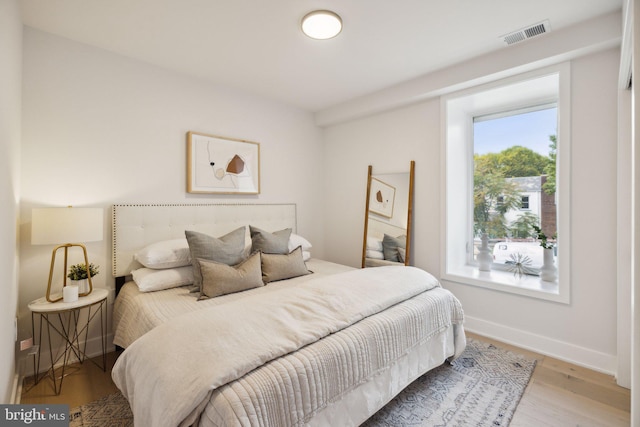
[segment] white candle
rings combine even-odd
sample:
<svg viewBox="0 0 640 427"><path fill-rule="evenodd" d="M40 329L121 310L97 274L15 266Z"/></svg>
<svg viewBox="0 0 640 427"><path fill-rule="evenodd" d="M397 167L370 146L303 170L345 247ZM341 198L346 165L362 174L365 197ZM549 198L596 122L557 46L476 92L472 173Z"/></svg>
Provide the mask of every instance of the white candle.
<svg viewBox="0 0 640 427"><path fill-rule="evenodd" d="M68 285L63 288L63 300L65 303L69 303L74 302L78 300L78 286Z"/></svg>

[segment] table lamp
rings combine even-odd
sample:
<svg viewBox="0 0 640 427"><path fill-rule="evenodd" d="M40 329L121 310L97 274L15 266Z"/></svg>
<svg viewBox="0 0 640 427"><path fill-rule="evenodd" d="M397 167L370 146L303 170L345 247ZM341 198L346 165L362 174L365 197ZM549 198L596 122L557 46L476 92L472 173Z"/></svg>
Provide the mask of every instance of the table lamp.
<svg viewBox="0 0 640 427"><path fill-rule="evenodd" d="M87 268L88 284L88 291L78 295L83 296L90 294L93 288L86 248L83 243L61 243L65 242L82 242L101 241L103 237L103 208L74 208L70 206L61 208L32 208L32 231L31 244L36 245L54 244L58 245L53 249L46 296L47 301L54 302L62 300L62 298L52 299L51 290L56 254L59 249L64 249L63 287L67 285L67 258L69 247L79 247L83 250L85 264Z"/></svg>

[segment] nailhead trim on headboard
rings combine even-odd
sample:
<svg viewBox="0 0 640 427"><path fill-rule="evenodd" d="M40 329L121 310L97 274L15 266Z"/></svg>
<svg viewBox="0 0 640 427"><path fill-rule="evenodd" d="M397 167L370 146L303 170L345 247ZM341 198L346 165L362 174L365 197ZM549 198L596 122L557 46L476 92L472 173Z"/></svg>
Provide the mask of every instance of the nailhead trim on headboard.
<svg viewBox="0 0 640 427"><path fill-rule="evenodd" d="M297 211L295 204L237 204L224 203L220 204L114 204L112 210L112 272L115 277L127 275L134 269L141 266L133 260L133 254L152 242L183 237L186 229L204 232L214 236L222 235L240 226L252 225L269 231L290 228L297 233Z"/></svg>

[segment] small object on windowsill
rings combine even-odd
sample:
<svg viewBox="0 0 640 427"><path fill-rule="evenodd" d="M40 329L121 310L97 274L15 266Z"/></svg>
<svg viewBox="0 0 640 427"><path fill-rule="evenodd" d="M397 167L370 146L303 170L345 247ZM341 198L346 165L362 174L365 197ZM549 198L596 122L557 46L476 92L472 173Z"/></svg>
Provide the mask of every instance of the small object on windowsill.
<svg viewBox="0 0 640 427"><path fill-rule="evenodd" d="M507 262L508 270L513 273L514 277L519 280L526 274L533 274L534 272L530 267L532 262L530 258L526 255L519 253L511 253L510 256L510 260Z"/></svg>
<svg viewBox="0 0 640 427"><path fill-rule="evenodd" d="M546 234L542 231L540 227L534 225L533 227L537 237L540 241L540 245L543 249L543 265L540 270L540 276L542 281L551 282L555 282L557 278L557 268L554 263L554 243L548 241ZM553 238L557 240L557 234L554 234Z"/></svg>
<svg viewBox="0 0 640 427"><path fill-rule="evenodd" d="M554 248L544 248L543 251L543 265L540 270L540 274L541 280L549 282L555 282L557 278L557 268L554 264Z"/></svg>
<svg viewBox="0 0 640 427"><path fill-rule="evenodd" d="M481 247L479 248L479 252L477 256L477 260L479 265L479 271L490 271L493 260L493 256L492 256L488 246L488 233L482 233L481 238Z"/></svg>

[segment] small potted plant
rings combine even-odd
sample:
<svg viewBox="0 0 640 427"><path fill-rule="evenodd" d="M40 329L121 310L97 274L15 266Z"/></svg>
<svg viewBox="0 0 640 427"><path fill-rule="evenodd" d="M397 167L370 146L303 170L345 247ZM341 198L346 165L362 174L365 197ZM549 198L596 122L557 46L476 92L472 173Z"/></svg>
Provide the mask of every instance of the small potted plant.
<svg viewBox="0 0 640 427"><path fill-rule="evenodd" d="M79 264L71 265L69 269L67 276L71 281L75 281L79 288L79 293L82 294L87 293L89 289L87 280L89 276L94 277L99 273L99 267L90 262L88 269L85 263L81 263Z"/></svg>
<svg viewBox="0 0 640 427"><path fill-rule="evenodd" d="M557 269L554 264L554 256L553 252L555 244L549 241L546 235L539 226L533 225L536 237L540 241L540 245L543 249L543 265L540 270L540 276L543 281L555 282L557 276Z"/></svg>

